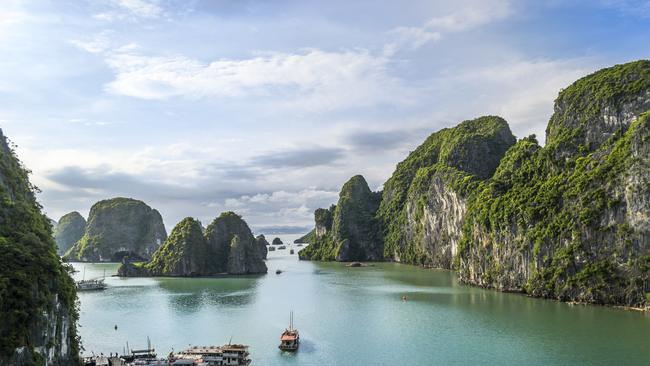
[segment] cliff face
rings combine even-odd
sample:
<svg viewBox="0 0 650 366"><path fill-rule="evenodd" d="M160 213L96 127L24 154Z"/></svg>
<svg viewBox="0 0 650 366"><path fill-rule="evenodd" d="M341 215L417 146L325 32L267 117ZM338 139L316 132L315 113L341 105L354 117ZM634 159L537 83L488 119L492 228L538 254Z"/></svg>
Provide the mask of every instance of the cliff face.
<svg viewBox="0 0 650 366"><path fill-rule="evenodd" d="M453 260L456 254L469 196L479 183L491 177L504 154L516 141L510 130L506 121L499 117L487 116L462 122L457 127L444 129L433 134L404 160L399 164L390 179L385 183L378 215L384 223L386 230L384 255L396 261L451 269Z"/></svg>
<svg viewBox="0 0 650 366"><path fill-rule="evenodd" d="M375 215L379 206L380 195L371 191L363 177L359 175L351 178L343 187L337 205L332 207L328 210L320 209L316 211L316 241L305 249L299 252L300 259L348 261L374 261L382 259L383 247L380 224Z"/></svg>
<svg viewBox="0 0 650 366"><path fill-rule="evenodd" d="M154 252L165 240L167 236L161 215L143 202L127 198L116 198L97 202L91 209L84 235L66 254L71 260L90 261L113 261L122 253L147 259L151 257Z"/></svg>
<svg viewBox="0 0 650 366"><path fill-rule="evenodd" d="M20 165L0 129L0 365L30 365L34 364L65 365L79 364L76 326L77 316L75 286L65 266L61 262L56 252L56 245L51 234L52 226L34 197L33 188L28 179L28 172Z"/></svg>
<svg viewBox="0 0 650 366"><path fill-rule="evenodd" d="M470 284L568 301L644 306L650 302L650 61L639 61L602 70L579 80L559 94L547 130L547 142L542 148L533 135L516 142L505 120L498 117L482 117L433 134L401 163L385 185L377 215L383 229L384 258L407 263L457 269L461 280ZM367 211L348 210L340 200L336 207L316 211L315 242L300 253L302 259L336 260L347 250L343 243L356 232L339 229L353 217L360 219ZM342 220L341 212L353 213ZM366 227L376 227L369 220Z"/></svg>
<svg viewBox="0 0 650 366"><path fill-rule="evenodd" d="M221 274L230 274L237 275L267 273L267 268L264 262L265 252L262 251L261 244L266 249L265 241L258 240L254 238L248 226L241 217L231 212L224 212L203 231L200 222L191 218L186 218L176 225L170 236L165 242L154 254L152 260L146 263L125 263L118 269L118 275L123 276L211 276Z"/></svg>
<svg viewBox="0 0 650 366"><path fill-rule="evenodd" d="M257 246L261 256L263 259L267 259L268 251L268 246L270 245L266 239L264 235L260 235L255 238Z"/></svg>
<svg viewBox="0 0 650 366"><path fill-rule="evenodd" d="M59 221L54 232L54 237L56 242L59 255L63 255L70 248L79 240L83 237L86 225L86 220L79 213L75 211L62 216Z"/></svg>
<svg viewBox="0 0 650 366"><path fill-rule="evenodd" d="M641 61L602 70L578 81L560 93L549 125L546 146L540 147L534 139L522 139L506 155L492 180L481 187L469 207L458 259L460 279L468 283L510 291L524 291L532 295L573 301L640 306L647 303L646 294L650 288L650 230L648 222L650 215L650 117L640 112L649 109L650 61Z"/></svg>

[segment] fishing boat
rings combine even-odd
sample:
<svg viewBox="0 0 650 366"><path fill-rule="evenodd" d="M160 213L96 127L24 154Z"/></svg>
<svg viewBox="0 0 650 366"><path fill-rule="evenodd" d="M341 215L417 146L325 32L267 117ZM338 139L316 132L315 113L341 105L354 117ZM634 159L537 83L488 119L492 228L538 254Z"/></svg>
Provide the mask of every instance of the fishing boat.
<svg viewBox="0 0 650 366"><path fill-rule="evenodd" d="M107 286L104 281L105 281L105 270L104 273L104 277L100 279L95 279L85 280L85 266L84 268L84 272L82 280L76 282L76 287L77 291L88 291L103 290L107 288Z"/></svg>
<svg viewBox="0 0 650 366"><path fill-rule="evenodd" d="M290 324L289 328L285 329L280 338L281 340L279 347L282 351L294 352L298 350L300 342L299 331L293 327L293 310L290 314Z"/></svg>
<svg viewBox="0 0 650 366"><path fill-rule="evenodd" d="M251 363L248 350L249 346L240 344L229 344L220 346L197 346L191 347L173 356L170 360L170 365L178 366L183 365L200 365L219 366L223 365L234 366L249 366Z"/></svg>

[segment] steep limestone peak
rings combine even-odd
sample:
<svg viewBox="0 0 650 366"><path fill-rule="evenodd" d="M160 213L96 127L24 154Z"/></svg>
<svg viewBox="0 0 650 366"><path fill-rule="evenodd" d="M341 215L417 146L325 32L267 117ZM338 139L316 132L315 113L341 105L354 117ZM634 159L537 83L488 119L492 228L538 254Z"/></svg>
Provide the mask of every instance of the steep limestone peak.
<svg viewBox="0 0 650 366"><path fill-rule="evenodd" d="M569 157L579 151L593 151L606 141L617 131L624 132L640 113L650 109L650 60L640 60L603 69L578 80L568 87L560 92L555 102L554 113L546 129L546 146L559 150L559 157Z"/></svg>
<svg viewBox="0 0 650 366"><path fill-rule="evenodd" d="M141 201L129 198L118 197L113 199L103 200L98 202L92 206L84 235L66 254L72 260L111 261L116 260L116 256L125 253L147 259L151 257L154 252L168 237L160 213Z"/></svg>
<svg viewBox="0 0 650 366"><path fill-rule="evenodd" d="M54 233L55 240L57 244L59 254L62 255L79 240L83 237L86 225L86 221L79 212L74 211L64 215L59 220Z"/></svg>

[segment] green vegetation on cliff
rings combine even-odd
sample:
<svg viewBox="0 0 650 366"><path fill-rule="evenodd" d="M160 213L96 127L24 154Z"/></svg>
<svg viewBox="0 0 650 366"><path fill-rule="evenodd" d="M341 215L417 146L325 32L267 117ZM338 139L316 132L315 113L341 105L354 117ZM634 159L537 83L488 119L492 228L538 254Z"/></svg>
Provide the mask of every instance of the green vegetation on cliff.
<svg viewBox="0 0 650 366"><path fill-rule="evenodd" d="M212 266L208 244L204 237L201 223L197 220L189 217L184 219L175 226L170 235L162 246L155 252L151 261L147 263L144 267L154 275L207 275L220 273L218 269Z"/></svg>
<svg viewBox="0 0 650 366"><path fill-rule="evenodd" d="M187 217L175 226L171 234L160 248L154 253L151 261L144 263L124 263L117 273L122 276L210 276L227 273L232 274L252 274L267 273L267 268L263 260L266 254L266 241L262 235L259 239L254 238L248 226L240 216L232 212L224 212L207 227L204 234L200 221Z"/></svg>
<svg viewBox="0 0 650 366"><path fill-rule="evenodd" d="M133 256L137 256L145 259L150 258L154 251L163 243L167 236L165 228L160 213L147 205L143 202L135 199L119 197L98 202L92 206L84 235L66 254L69 259L85 261L113 261L121 259L114 256L120 253L128 253Z"/></svg>
<svg viewBox="0 0 650 366"><path fill-rule="evenodd" d="M493 174L505 152L515 143L515 138L512 134L506 121L499 117L487 116L465 121L452 128L447 128L432 134L421 145L399 164L390 179L385 183L378 215L383 222L385 233L384 256L397 259L406 263L426 264L428 255L425 249L418 244L418 240L406 237L409 220L407 206L408 201L416 202L420 209L426 204L426 194L429 184L435 176L442 179L445 184L464 196L468 195L480 180L487 179Z"/></svg>
<svg viewBox="0 0 650 366"><path fill-rule="evenodd" d="M457 262L461 279L471 283L507 290L523 290L532 295L584 302L635 305L646 303L646 292L650 282L650 248L647 223L650 193L650 131L648 113L635 120L642 108L649 109L650 62L641 61L602 70L578 81L560 93L556 103L556 112L549 123L547 143L542 149L533 138L522 139L506 155L492 180L481 187L469 206Z"/></svg>
<svg viewBox="0 0 650 366"><path fill-rule="evenodd" d="M382 260L383 246L379 221L375 217L379 204L380 194L372 192L363 176L357 175L344 184L340 193L338 204L328 210L320 209L316 211L316 240L299 253L300 259L323 260L352 261Z"/></svg>
<svg viewBox="0 0 650 366"><path fill-rule="evenodd" d="M59 255L62 255L79 240L83 237L85 231L86 221L78 212L74 211L61 217L54 231L54 236L57 246Z"/></svg>
<svg viewBox="0 0 650 366"><path fill-rule="evenodd" d="M79 348L76 330L77 312L75 286L67 267L62 264L57 254L50 221L43 214L34 194L35 189L28 180L28 172L20 163L0 130L0 364L31 364L72 365L79 362L78 357ZM24 346L22 353L16 351Z"/></svg>
<svg viewBox="0 0 650 366"><path fill-rule="evenodd" d="M312 243L315 241L316 237L315 229L312 229L310 232L299 238L295 240L294 239L294 243L299 244Z"/></svg>

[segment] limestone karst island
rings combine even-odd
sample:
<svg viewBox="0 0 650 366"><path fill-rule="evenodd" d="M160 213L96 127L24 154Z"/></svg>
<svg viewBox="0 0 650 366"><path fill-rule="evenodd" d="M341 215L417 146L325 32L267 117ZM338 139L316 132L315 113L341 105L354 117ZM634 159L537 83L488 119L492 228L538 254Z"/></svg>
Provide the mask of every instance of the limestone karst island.
<svg viewBox="0 0 650 366"><path fill-rule="evenodd" d="M650 5L643 1L582 1L552 2L497 0L333 1L83 0L71 2L0 2L0 128L0 366L13 366L490 365L650 365L650 52L642 46L650 36Z"/></svg>

